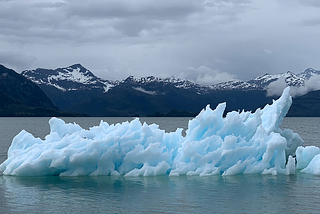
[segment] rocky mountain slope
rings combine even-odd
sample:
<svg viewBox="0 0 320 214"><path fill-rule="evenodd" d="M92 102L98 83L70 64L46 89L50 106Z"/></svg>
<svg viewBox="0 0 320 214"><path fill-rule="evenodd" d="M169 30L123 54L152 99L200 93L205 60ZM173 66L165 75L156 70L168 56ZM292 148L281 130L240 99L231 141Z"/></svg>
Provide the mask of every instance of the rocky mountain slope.
<svg viewBox="0 0 320 214"><path fill-rule="evenodd" d="M71 114L63 114L52 102L47 96L40 88L39 86L13 70L9 69L2 65L0 65L0 116L50 116L73 115Z"/></svg>

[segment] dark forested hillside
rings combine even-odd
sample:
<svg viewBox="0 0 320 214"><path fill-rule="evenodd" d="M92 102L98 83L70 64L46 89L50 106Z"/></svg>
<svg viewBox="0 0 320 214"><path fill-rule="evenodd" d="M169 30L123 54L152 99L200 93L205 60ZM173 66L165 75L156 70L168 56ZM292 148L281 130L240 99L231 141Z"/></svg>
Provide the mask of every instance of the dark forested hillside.
<svg viewBox="0 0 320 214"><path fill-rule="evenodd" d="M24 77L13 70L0 65L0 116L57 116L65 114L59 111L59 110L52 102L47 96L40 88L40 87Z"/></svg>
<svg viewBox="0 0 320 214"><path fill-rule="evenodd" d="M210 104L213 109L220 103L225 102L227 103L226 111L239 110L254 110L268 103L272 103L272 98L266 96L266 91L218 91L199 95L195 92L191 90L173 88L169 87L157 88L158 94L150 94L132 89L132 86L116 86L107 93L90 99L86 102L79 103L73 106L72 111L84 113L95 116L134 116L159 115L168 116L172 115L179 116L179 111L176 111L175 114L167 114L174 109L179 110L182 115L184 115L188 112L199 112L209 104Z"/></svg>
<svg viewBox="0 0 320 214"><path fill-rule="evenodd" d="M320 117L320 90L316 91L314 91L307 93L307 94L293 99L293 103L291 107L287 116L309 117Z"/></svg>

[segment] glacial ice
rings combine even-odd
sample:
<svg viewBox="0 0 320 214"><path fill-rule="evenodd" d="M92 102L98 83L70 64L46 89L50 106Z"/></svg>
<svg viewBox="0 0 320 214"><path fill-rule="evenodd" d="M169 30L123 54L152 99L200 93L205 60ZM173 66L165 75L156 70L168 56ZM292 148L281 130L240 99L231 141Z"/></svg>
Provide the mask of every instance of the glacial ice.
<svg viewBox="0 0 320 214"><path fill-rule="evenodd" d="M149 125L140 122L138 118L128 122L110 125L102 120L99 125L86 130L75 124L66 124L63 120L56 118L51 118L49 122L51 133L42 140L23 130L13 140L8 152L8 158L0 165L0 169L4 175L27 176L86 176L107 175L146 176L169 175L169 176L192 175L206 176L215 174L228 175L257 173L268 174L294 174L297 169L302 169L301 172L320 174L320 149L316 147L302 147L303 141L299 135L288 129L283 130L279 128L292 103L289 86L284 91L281 97L271 105L267 105L262 109L258 109L253 113L244 111L240 112L233 111L222 117L226 107L225 103L219 104L214 111L208 106L200 112L198 116L189 121L186 137L182 135L182 129L178 128L175 132L167 133L155 124Z"/></svg>

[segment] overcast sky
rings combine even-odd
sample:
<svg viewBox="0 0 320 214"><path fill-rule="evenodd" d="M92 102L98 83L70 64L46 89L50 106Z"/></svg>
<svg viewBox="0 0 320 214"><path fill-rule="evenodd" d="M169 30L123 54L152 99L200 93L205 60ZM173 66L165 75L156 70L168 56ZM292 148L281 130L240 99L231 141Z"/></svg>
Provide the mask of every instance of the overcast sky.
<svg viewBox="0 0 320 214"><path fill-rule="evenodd" d="M123 79L130 75L138 77L150 75L161 77L175 76L204 84L213 84L223 81L234 79L247 80L266 73L274 74L289 71L299 73L310 67L320 70L320 0L194 0L48 0L0 0L0 63L19 72L28 69L65 67L76 63L80 63L99 77L107 79Z"/></svg>

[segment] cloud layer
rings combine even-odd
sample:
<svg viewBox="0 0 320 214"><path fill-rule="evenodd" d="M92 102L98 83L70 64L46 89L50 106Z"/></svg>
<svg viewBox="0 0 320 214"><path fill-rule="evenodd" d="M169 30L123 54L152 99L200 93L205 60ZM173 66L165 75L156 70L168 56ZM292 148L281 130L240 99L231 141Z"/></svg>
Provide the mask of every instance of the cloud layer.
<svg viewBox="0 0 320 214"><path fill-rule="evenodd" d="M320 90L320 75L317 75L313 76L308 80L305 81L304 86L297 87L295 86L291 86L290 89L290 93L292 97L296 97L304 95L311 91ZM284 77L280 77L278 80L271 83L269 85L267 89L268 96L279 96L281 95L283 91L287 86L285 82L285 78Z"/></svg>
<svg viewBox="0 0 320 214"><path fill-rule="evenodd" d="M139 0L128 1L122 0L85 0L81 1L71 0L0 0L0 62L19 71L39 67L52 68L63 67L79 62L99 76L108 79L123 79L130 75L139 76L155 75L161 77L173 76L182 77L202 84L213 84L221 81L235 79L246 80L265 73L278 73L287 71L300 72L309 67L320 68L318 57L320 53L319 30L320 6L317 0L298 0L288 1L272 0L268 1L232 0L181 0L161 1Z"/></svg>

